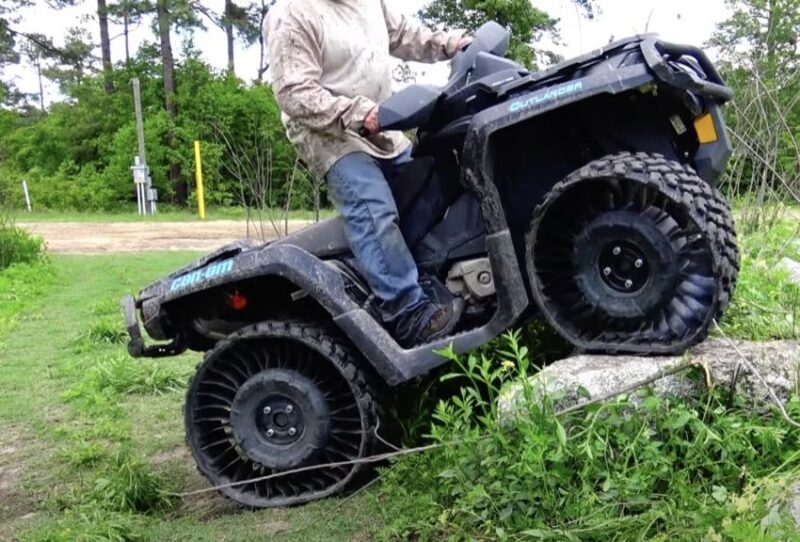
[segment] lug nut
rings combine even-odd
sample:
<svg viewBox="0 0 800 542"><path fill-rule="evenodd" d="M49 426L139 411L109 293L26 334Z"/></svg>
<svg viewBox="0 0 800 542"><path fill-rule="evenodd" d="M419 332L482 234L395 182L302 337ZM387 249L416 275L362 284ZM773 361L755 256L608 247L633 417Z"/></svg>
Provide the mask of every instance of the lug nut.
<svg viewBox="0 0 800 542"><path fill-rule="evenodd" d="M273 437L275 433L273 429L268 429L266 433L269 438L271 438Z"/></svg>
<svg viewBox="0 0 800 542"><path fill-rule="evenodd" d="M288 414L292 412L293 410L293 409L292 405L287 405L285 411Z"/></svg>
<svg viewBox="0 0 800 542"><path fill-rule="evenodd" d="M294 436L296 433L297 432L295 427L291 427L288 431L288 433L290 436Z"/></svg>
<svg viewBox="0 0 800 542"><path fill-rule="evenodd" d="M267 415L271 413L271 407L268 406L264 408L263 411L264 414Z"/></svg>
<svg viewBox="0 0 800 542"><path fill-rule="evenodd" d="M632 280L628 280L625 282L625 286L627 289L631 289L633 285L633 284Z"/></svg>
<svg viewBox="0 0 800 542"><path fill-rule="evenodd" d="M490 284L492 279L491 275L487 272L484 272L478 275L478 282L483 285L488 285Z"/></svg>
<svg viewBox="0 0 800 542"><path fill-rule="evenodd" d="M634 264L637 269L642 268L644 263L642 259L637 259Z"/></svg>
<svg viewBox="0 0 800 542"><path fill-rule="evenodd" d="M615 247L613 250L613 255L618 256L621 254L621 248L619 247Z"/></svg>
<svg viewBox="0 0 800 542"><path fill-rule="evenodd" d="M612 274L612 270L610 267L606 267L603 271L603 274L608 277L609 276Z"/></svg>

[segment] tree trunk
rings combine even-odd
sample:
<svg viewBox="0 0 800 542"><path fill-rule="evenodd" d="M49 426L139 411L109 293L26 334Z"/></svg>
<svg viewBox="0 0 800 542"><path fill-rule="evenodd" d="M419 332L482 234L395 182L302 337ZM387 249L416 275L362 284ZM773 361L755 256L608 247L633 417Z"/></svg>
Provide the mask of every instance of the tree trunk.
<svg viewBox="0 0 800 542"><path fill-rule="evenodd" d="M43 86L43 82L41 66L41 61L37 59L36 66L38 78L39 94L40 108L43 113L45 110L44 95Z"/></svg>
<svg viewBox="0 0 800 542"><path fill-rule="evenodd" d="M175 67L170 38L171 20L166 0L157 0L157 17L160 39L166 112L173 125L177 115L177 110L175 102ZM188 189L185 183L181 181L180 165L173 161L169 167L169 181L174 190L176 203L183 206L187 201ZM171 150L175 148L174 126L169 126L166 144Z"/></svg>
<svg viewBox="0 0 800 542"><path fill-rule="evenodd" d="M101 52L103 69L104 85L105 94L111 96L114 92L113 73L113 69L111 57L111 47L109 33L108 12L106 0L97 0L97 10L100 30Z"/></svg>
<svg viewBox="0 0 800 542"><path fill-rule="evenodd" d="M233 24L234 8L233 0L225 0L224 25L224 29L226 33L227 42L228 64L228 69L232 74L235 70L234 45L234 28Z"/></svg>
<svg viewBox="0 0 800 542"><path fill-rule="evenodd" d="M262 0L259 25L259 44L260 48L259 67L257 79L260 83L263 79L264 74L268 68L268 63L265 57L266 49L266 44L264 32L264 26L271 4Z"/></svg>
<svg viewBox="0 0 800 542"><path fill-rule="evenodd" d="M125 60L126 66L130 66L130 59L129 36L129 15L127 9L123 14L123 28L125 51Z"/></svg>

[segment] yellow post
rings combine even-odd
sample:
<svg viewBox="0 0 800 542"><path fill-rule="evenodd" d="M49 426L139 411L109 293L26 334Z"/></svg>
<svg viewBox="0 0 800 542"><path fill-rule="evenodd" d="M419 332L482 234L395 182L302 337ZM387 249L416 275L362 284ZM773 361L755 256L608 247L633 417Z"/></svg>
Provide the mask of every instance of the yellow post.
<svg viewBox="0 0 800 542"><path fill-rule="evenodd" d="M200 219L204 220L206 218L205 213L204 191L203 184L202 168L200 146L200 142L195 140L194 144L196 167L197 200L198 204L198 210Z"/></svg>

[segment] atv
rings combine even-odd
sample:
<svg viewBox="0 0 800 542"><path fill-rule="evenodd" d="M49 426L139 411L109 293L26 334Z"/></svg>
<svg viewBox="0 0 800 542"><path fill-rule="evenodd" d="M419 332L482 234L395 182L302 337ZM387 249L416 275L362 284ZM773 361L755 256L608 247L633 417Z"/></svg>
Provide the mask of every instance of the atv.
<svg viewBox="0 0 800 542"><path fill-rule="evenodd" d="M656 35L638 35L533 74L505 57L511 35L502 27L492 22L476 31L473 42L454 58L449 82L442 88L414 84L397 93L380 107L380 125L387 130L417 130L413 161L390 183L399 209L401 229L420 269L422 286L438 299L460 298L466 306L453 336L404 350L383 327L373 297L352 257L339 218L326 221L265 245L246 240L223 247L122 301L132 357L171 357L190 350L206 353L188 387L184 414L187 440L200 472L225 496L250 508L295 505L335 494L364 480L365 462L378 448L379 403L391 388L432 372L447 361L435 352L450 346L459 354L481 346L511 327L541 317L578 350L600 354L676 355L703 340L729 304L738 274L738 252L730 208L715 186L732 152L720 107L733 96L701 49L660 41ZM415 220L415 209L436 204L433 224ZM160 343L146 346L140 325Z"/></svg>

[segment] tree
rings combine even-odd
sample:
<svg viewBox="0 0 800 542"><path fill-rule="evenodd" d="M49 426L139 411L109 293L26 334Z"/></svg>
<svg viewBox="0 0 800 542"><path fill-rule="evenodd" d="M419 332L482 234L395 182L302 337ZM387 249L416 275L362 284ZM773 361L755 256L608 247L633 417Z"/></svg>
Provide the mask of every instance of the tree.
<svg viewBox="0 0 800 542"><path fill-rule="evenodd" d="M256 21L255 25L256 37L259 43L260 52L259 56L260 62L257 77L257 81L262 81L264 75L268 69L268 61L266 57L266 45L264 31L264 24L267 16L270 10L274 5L277 0L261 0L258 2L252 3L250 9L250 16L251 20Z"/></svg>
<svg viewBox="0 0 800 542"><path fill-rule="evenodd" d="M711 45L719 47L728 60L737 58L746 62L759 64L768 69L773 73L797 69L800 56L800 0L726 0L726 4L733 13L731 17L719 25L711 40Z"/></svg>
<svg viewBox="0 0 800 542"><path fill-rule="evenodd" d="M6 66L16 64L19 60L19 54L16 49L18 33L11 26L18 21L17 10L31 4L30 0L0 0L0 104L8 104L16 101L19 95L15 90L13 84L3 79L3 71Z"/></svg>
<svg viewBox="0 0 800 542"><path fill-rule="evenodd" d="M531 68L536 64L532 45L545 33L555 33L557 21L541 10L533 6L531 0L432 0L418 13L421 20L430 25L451 28L462 28L471 32L475 31L483 24L492 20L510 28L512 33L509 57ZM582 9L587 17L593 17L596 9L594 0L571 0Z"/></svg>
<svg viewBox="0 0 800 542"><path fill-rule="evenodd" d="M139 24L145 14L153 11L153 7L150 1L144 0L121 0L106 7L108 12L114 23L123 25L123 32L125 55L125 65L129 67L131 58L129 37L131 26Z"/></svg>
<svg viewBox="0 0 800 542"><path fill-rule="evenodd" d="M104 89L107 95L111 95L114 93L113 74L113 68L111 54L111 46L109 32L109 23L108 16L109 14L106 0L97 0L97 13L99 25L99 31L101 43L101 54L104 78Z"/></svg>
<svg viewBox="0 0 800 542"><path fill-rule="evenodd" d="M175 67L170 35L171 31L172 19L169 11L168 0L157 0L157 22L160 41L165 105L169 120L174 123L177 115L175 100L176 87L175 80ZM186 202L188 194L188 188L180 178L180 165L174 160L169 167L169 181L175 192L177 203L182 204ZM175 149L175 141L174 130L168 132L166 143L170 149Z"/></svg>
<svg viewBox="0 0 800 542"><path fill-rule="evenodd" d="M800 40L800 0L727 0L732 16L719 25L709 44L719 49L723 61L722 68L728 83L737 95L728 109L728 121L736 151L729 167L727 188L737 194L752 197L757 204L762 204L776 197L800 200ZM759 226L765 217L757 215L746 218L750 225ZM754 205L747 209L764 209L763 205Z"/></svg>
<svg viewBox="0 0 800 542"><path fill-rule="evenodd" d="M260 20L256 20L251 6L243 7L232 0L225 0L223 14L219 15L199 1L195 0L192 5L197 12L203 15L211 22L225 32L227 49L228 71L235 72L235 43L237 37L241 38L245 43L250 44L254 43L258 36L258 24ZM262 0L261 4L273 4L274 0L268 2Z"/></svg>
<svg viewBox="0 0 800 542"><path fill-rule="evenodd" d="M43 70L44 75L48 78L59 83L61 90L68 93L69 87L80 84L86 76L94 72L96 59L93 54L94 45L91 40L91 35L82 27L73 27L68 30L64 45L59 48L49 47L40 41L36 43L45 49L52 60L52 64Z"/></svg>
<svg viewBox="0 0 800 542"><path fill-rule="evenodd" d="M35 40L26 40L21 47L22 53L24 57L35 69L37 73L38 85L38 98L40 110L45 111L43 76L43 63L49 56L49 52L52 48L52 44L48 37L41 34L35 34ZM51 48L45 48L40 44L50 44Z"/></svg>

